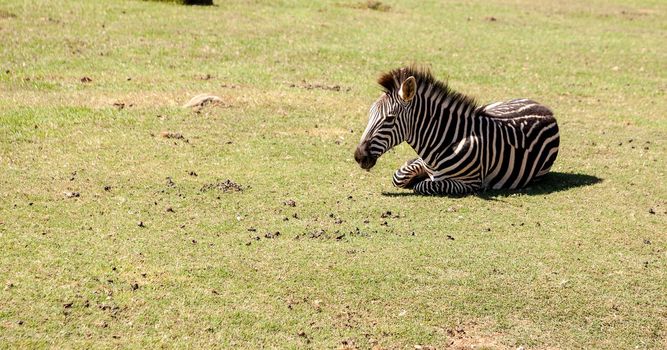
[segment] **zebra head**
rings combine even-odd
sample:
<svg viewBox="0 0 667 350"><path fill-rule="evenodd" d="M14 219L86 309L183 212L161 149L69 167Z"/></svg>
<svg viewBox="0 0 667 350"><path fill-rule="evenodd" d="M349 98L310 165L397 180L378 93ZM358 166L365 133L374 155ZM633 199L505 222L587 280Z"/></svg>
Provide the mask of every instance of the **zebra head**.
<svg viewBox="0 0 667 350"><path fill-rule="evenodd" d="M417 89L415 77L411 76L398 81L396 76L392 75L390 80L388 76L381 77L379 83L387 88L383 94L370 108L368 124L362 136L354 155L357 163L365 170L370 170L375 164L378 158L387 151L405 140L405 136L407 121L410 116L411 104Z"/></svg>

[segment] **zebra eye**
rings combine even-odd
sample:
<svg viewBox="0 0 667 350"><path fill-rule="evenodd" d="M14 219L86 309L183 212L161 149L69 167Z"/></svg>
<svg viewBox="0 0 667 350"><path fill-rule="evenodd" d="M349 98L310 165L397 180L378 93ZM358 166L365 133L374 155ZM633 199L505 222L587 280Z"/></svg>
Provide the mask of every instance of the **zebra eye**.
<svg viewBox="0 0 667 350"><path fill-rule="evenodd" d="M385 120L388 122L394 122L394 121L396 117L396 115L392 114L388 114L387 116L386 114Z"/></svg>

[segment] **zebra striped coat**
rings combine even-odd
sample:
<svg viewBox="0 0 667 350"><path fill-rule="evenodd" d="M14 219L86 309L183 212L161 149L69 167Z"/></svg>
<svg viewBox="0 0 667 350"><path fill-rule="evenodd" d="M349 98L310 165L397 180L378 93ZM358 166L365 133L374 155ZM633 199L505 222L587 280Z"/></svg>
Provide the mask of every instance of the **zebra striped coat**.
<svg viewBox="0 0 667 350"><path fill-rule="evenodd" d="M519 99L480 106L471 98L453 91L444 83L436 80L428 71L409 67L391 71L381 76L378 82L384 89L384 94L371 106L368 125L355 152L355 159L363 169L370 170L382 154L403 141L407 141L420 157L409 161L394 173L393 182L396 187L412 189L419 194L463 194L488 188L499 189L513 189L522 187L548 173L557 156L559 143L559 133L557 124L552 112L546 107L528 99Z"/></svg>

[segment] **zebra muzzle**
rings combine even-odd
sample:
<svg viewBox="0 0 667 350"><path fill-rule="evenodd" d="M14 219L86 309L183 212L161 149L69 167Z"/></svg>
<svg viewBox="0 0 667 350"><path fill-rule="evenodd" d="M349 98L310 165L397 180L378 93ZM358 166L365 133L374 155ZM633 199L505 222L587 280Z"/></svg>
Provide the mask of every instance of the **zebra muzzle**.
<svg viewBox="0 0 667 350"><path fill-rule="evenodd" d="M369 170L376 164L377 157L371 155L368 150L364 145L360 145L356 150L354 154L355 159L362 169Z"/></svg>

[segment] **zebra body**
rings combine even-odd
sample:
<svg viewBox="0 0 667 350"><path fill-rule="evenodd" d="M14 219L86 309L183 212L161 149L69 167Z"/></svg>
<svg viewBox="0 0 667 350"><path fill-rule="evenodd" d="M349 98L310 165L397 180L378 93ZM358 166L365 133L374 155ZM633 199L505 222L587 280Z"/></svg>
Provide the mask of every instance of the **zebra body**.
<svg viewBox="0 0 667 350"><path fill-rule="evenodd" d="M355 153L355 158L363 168L370 169L380 155L401 142L407 141L420 157L407 162L392 176L394 185L401 188L412 188L419 194L463 194L483 189L519 188L547 174L557 156L559 141L558 127L552 113L548 108L528 99L519 99L478 107L472 99L452 91L443 83L436 80L427 72L411 68L403 68L383 75L379 82L385 89L385 93L372 105L368 126Z"/></svg>

